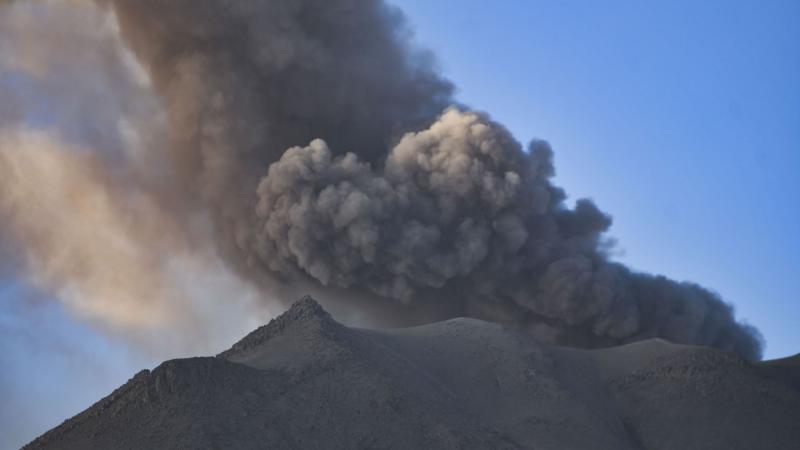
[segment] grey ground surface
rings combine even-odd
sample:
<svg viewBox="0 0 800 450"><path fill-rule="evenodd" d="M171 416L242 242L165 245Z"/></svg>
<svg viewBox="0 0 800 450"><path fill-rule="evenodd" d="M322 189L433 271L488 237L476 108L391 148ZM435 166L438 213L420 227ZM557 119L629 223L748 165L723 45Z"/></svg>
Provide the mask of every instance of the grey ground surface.
<svg viewBox="0 0 800 450"><path fill-rule="evenodd" d="M218 356L167 361L152 371L143 371L106 398L27 445L29 449L543 449L641 450L680 449L800 449L800 361L798 357L752 364L724 351L652 340L604 350L581 350L547 346L499 325L471 319L456 319L419 327L382 331L348 328L336 322L313 300L304 298L283 315L255 331Z"/></svg>

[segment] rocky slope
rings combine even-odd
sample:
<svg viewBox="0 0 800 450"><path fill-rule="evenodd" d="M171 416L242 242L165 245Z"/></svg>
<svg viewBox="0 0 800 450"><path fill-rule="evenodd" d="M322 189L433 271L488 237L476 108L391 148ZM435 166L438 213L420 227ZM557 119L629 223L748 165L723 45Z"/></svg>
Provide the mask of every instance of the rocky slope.
<svg viewBox="0 0 800 450"><path fill-rule="evenodd" d="M797 449L800 442L800 376L797 358L753 365L731 354L707 348L681 346L654 339L611 349L589 351L548 346L495 324L469 319L456 319L425 326L384 331L353 329L339 324L311 298L296 303L287 313L253 332L219 356L168 361L151 371L143 371L110 395L29 444L27 449L218 449L592 449L637 450L676 449Z"/></svg>

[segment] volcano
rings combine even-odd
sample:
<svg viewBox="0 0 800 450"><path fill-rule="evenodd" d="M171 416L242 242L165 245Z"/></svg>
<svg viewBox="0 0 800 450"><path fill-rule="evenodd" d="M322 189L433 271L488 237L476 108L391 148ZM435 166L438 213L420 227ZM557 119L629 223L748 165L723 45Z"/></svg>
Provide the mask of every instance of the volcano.
<svg viewBox="0 0 800 450"><path fill-rule="evenodd" d="M334 320L317 302L307 296L268 324L256 330L218 356L170 360L151 370L142 371L107 397L27 445L24 449L218 449L613 449L796 449L800 439L800 356L755 364L723 350L651 340L594 351L546 345L515 329L474 319L459 318L412 328L372 330L347 327Z"/></svg>

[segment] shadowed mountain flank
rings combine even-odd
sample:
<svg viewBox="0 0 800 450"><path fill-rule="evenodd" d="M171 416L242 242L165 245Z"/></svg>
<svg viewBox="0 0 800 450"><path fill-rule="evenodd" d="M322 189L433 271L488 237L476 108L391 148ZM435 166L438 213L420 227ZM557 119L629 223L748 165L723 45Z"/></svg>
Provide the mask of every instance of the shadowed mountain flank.
<svg viewBox="0 0 800 450"><path fill-rule="evenodd" d="M787 360L754 364L726 351L652 340L601 350L581 350L538 343L524 332L475 319L457 319L416 327L381 331L350 328L340 324L308 296L281 315L217 356L167 361L152 371L142 371L106 398L27 445L27 449L140 448L402 449L415 448L456 449L750 449L754 448L791 449L800 441L800 393L795 362Z"/></svg>

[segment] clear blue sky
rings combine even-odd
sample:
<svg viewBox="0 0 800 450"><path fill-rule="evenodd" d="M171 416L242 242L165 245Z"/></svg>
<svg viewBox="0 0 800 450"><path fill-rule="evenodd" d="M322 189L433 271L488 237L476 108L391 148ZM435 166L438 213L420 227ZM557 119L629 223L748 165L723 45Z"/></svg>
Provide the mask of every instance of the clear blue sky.
<svg viewBox="0 0 800 450"><path fill-rule="evenodd" d="M759 0L737 1L564 1L392 0L408 14L419 42L436 52L444 73L459 86L459 98L473 107L488 111L524 142L535 136L551 141L556 153L557 182L574 197L591 197L615 219L611 234L619 240L619 259L635 267L706 285L737 306L738 316L759 327L767 340L766 358L800 353L800 124L800 1Z"/></svg>

